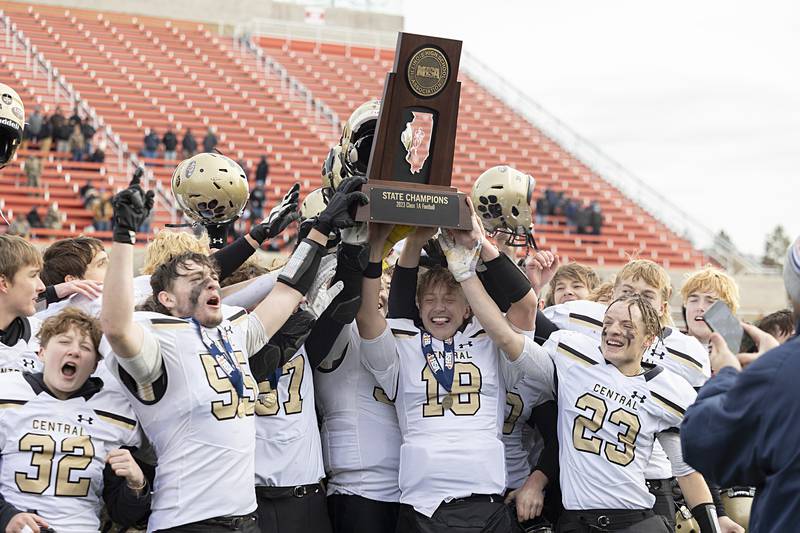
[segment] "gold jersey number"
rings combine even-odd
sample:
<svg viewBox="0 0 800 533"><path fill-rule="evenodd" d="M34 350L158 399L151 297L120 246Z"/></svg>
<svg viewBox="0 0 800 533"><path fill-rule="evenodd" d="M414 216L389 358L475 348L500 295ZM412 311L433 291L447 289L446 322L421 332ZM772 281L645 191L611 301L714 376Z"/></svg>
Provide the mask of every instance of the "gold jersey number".
<svg viewBox="0 0 800 533"><path fill-rule="evenodd" d="M65 455L59 459L56 465L55 496L84 497L88 495L91 479L87 477L78 477L72 481L73 474L84 470L90 465L95 452L90 436L67 437L60 442L60 449ZM35 468L35 474L31 475L25 472L15 472L15 481L18 489L22 492L34 494L43 494L49 487L52 482L53 462L56 451L56 442L51 436L42 434L28 433L19 440L19 452L31 452L31 466Z"/></svg>
<svg viewBox="0 0 800 533"><path fill-rule="evenodd" d="M517 421L521 415L524 408L524 403L522 398L519 394L512 392L507 392L506 400L506 404L511 408L508 415L504 420L503 431L503 435L510 435L513 431Z"/></svg>
<svg viewBox="0 0 800 533"><path fill-rule="evenodd" d="M302 412L303 400L300 390L305 371L305 357L298 356L287 362L283 367L281 376L290 375L288 391L288 397L283 403L284 410L286 415L298 414ZM274 416L279 413L280 405L279 390L273 390L268 380L258 383L259 397L255 411L257 416Z"/></svg>
<svg viewBox="0 0 800 533"><path fill-rule="evenodd" d="M450 393L444 393L452 398L449 402L449 411L458 416L468 416L475 415L480 407L481 374L479 369L474 363L456 362L454 366L454 379ZM422 379L426 384L426 400L423 406L423 417L435 417L444 416L445 406L439 392L439 384L429 366L425 365L422 372Z"/></svg>
<svg viewBox="0 0 800 533"><path fill-rule="evenodd" d="M635 442L641 428L641 424L637 415L621 408L614 411L608 416L608 422L625 429L617 434L617 442L606 442L592 433L597 433L606 421L607 407L606 403L602 398L586 393L579 397L575 404L577 408L583 410L586 415L580 415L574 420L572 436L575 449L583 452L601 455L601 451L610 462L623 466L628 466L635 458Z"/></svg>
<svg viewBox="0 0 800 533"><path fill-rule="evenodd" d="M219 420L228 420L240 416L252 416L255 408L254 401L258 388L254 378L245 371L245 361L243 352L235 351L235 356L243 376L244 388L244 396L240 399L233 384L220 367L215 358L209 353L200 354L208 382L212 389L219 394L228 394L229 398L225 400L211 401L211 413Z"/></svg>

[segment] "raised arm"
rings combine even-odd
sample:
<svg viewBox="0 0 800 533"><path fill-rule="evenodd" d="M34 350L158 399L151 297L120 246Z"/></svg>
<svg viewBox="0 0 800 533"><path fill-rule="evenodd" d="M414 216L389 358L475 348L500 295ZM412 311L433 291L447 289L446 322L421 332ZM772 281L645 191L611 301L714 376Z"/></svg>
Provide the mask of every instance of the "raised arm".
<svg viewBox="0 0 800 533"><path fill-rule="evenodd" d="M480 256L486 269L482 277L486 288L492 287L499 295L489 294L493 299L506 314L506 318L517 328L524 331L533 331L538 301L537 293L533 291L527 277L514 263L512 258L500 252L497 247L483 234ZM500 298L509 305L507 309L503 309L498 302Z"/></svg>
<svg viewBox="0 0 800 533"><path fill-rule="evenodd" d="M135 306L133 287L133 256L136 230L148 216L153 206L153 192L144 193L139 183L142 173L142 169L137 169L128 188L115 195L112 200L114 224L113 242L109 258L109 263L105 278L101 313L100 318L103 331L113 350L119 357L128 358L135 356L140 352L143 340L143 329L132 320Z"/></svg>
<svg viewBox="0 0 800 533"><path fill-rule="evenodd" d="M415 296L416 292L416 284L419 268L420 256L423 248L429 239L434 235L438 228L419 227L406 237L402 250L394 269L388 297L388 310L387 317L392 318L405 318L417 321L419 317L419 311L417 307Z"/></svg>
<svg viewBox="0 0 800 533"><path fill-rule="evenodd" d="M356 320L361 338L371 340L377 338L386 330L387 324L386 320L379 310L379 296L381 288L382 260L382 252L385 241L392 229L392 225L376 224L369 224L369 243L370 249L368 266L364 272L364 276L362 284L361 305L356 316Z"/></svg>

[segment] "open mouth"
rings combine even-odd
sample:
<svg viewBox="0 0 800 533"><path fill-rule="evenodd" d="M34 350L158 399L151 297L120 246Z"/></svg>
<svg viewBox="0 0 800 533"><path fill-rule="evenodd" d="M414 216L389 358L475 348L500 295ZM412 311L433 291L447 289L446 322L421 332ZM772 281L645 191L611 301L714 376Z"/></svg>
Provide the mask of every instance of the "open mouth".
<svg viewBox="0 0 800 533"><path fill-rule="evenodd" d="M206 305L210 306L208 307L218 308L220 304L220 298L217 296L212 296L206 301Z"/></svg>
<svg viewBox="0 0 800 533"><path fill-rule="evenodd" d="M432 317L431 320L432 323L437 326L442 326L446 325L450 323L450 318L448 317Z"/></svg>
<svg viewBox="0 0 800 533"><path fill-rule="evenodd" d="M63 375L70 378L74 376L77 371L77 367L73 362L68 362L63 365L61 370Z"/></svg>

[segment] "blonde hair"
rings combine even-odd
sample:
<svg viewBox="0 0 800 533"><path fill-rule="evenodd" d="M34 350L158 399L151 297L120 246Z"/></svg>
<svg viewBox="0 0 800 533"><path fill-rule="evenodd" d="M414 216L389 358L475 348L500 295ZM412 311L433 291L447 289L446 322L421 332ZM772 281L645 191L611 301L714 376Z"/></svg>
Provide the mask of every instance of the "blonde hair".
<svg viewBox="0 0 800 533"><path fill-rule="evenodd" d="M0 236L0 275L6 278L10 284L14 277L19 270L27 266L34 266L41 269L43 265L43 261L42 256L38 249L23 238L19 236L4 234Z"/></svg>
<svg viewBox="0 0 800 533"><path fill-rule="evenodd" d="M600 284L600 280L597 274L591 267L578 263L571 263L559 267L549 284L550 288L546 301L546 306L551 306L555 304L554 297L555 288L558 282L562 279L567 279L585 285L588 291L592 291Z"/></svg>
<svg viewBox="0 0 800 533"><path fill-rule="evenodd" d="M690 295L696 292L706 292L716 294L718 298L728 305L734 314L737 312L739 305L739 293L738 286L734 279L726 273L710 265L707 265L700 270L687 275L681 290L681 295L684 306Z"/></svg>
<svg viewBox="0 0 800 533"><path fill-rule="evenodd" d="M669 325L673 324L669 310L669 303L672 293L672 288L670 279L668 274L663 267L652 261L644 259L637 259L629 261L617 274L614 286L615 290L624 280L629 279L635 281L640 279L649 285L657 289L661 296L662 300L665 304L664 309L660 317L663 323Z"/></svg>
<svg viewBox="0 0 800 533"><path fill-rule="evenodd" d="M587 300L602 303L610 303L613 297L614 281L610 280L602 283L593 289Z"/></svg>
<svg viewBox="0 0 800 533"><path fill-rule="evenodd" d="M146 246L144 263L141 269L142 275L152 275L159 266L169 261L173 258L186 252L193 252L206 255L210 254L209 240L207 235L204 235L198 239L191 234L186 232L163 230L158 233L155 236Z"/></svg>

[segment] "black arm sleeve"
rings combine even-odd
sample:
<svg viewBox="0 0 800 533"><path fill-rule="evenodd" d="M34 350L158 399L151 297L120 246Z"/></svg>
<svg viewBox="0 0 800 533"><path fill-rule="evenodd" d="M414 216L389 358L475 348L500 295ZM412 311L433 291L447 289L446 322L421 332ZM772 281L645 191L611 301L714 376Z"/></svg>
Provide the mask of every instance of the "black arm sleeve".
<svg viewBox="0 0 800 533"><path fill-rule="evenodd" d="M559 450L559 446L557 434L557 407L555 401L547 401L535 407L532 411L531 416L528 421L529 425L538 429L543 438L544 448L534 469L542 471L547 477L550 484L558 483L559 476L559 464L558 460Z"/></svg>
<svg viewBox="0 0 800 533"><path fill-rule="evenodd" d="M267 379L279 368L292 358L305 342L315 322L314 316L309 312L302 310L298 310L290 316L280 329L274 334L264 346L249 358L249 362L253 376L259 383Z"/></svg>
<svg viewBox="0 0 800 533"><path fill-rule="evenodd" d="M502 253L496 258L484 263L486 269L482 277L482 282L501 310L505 312L510 305L524 298L531 290L531 284L527 277L506 254ZM508 306L504 309L501 304Z"/></svg>
<svg viewBox="0 0 800 533"><path fill-rule="evenodd" d="M713 503L717 513L717 517L727 516L724 506L721 499L721 490L719 486L710 481L711 480L706 479L706 482L709 488L712 498Z"/></svg>
<svg viewBox="0 0 800 533"><path fill-rule="evenodd" d="M506 313L511 305L511 301L506 296L504 292L498 287L496 279L487 271L478 272L477 274L488 295L489 295L501 311L501 312Z"/></svg>
<svg viewBox="0 0 800 533"><path fill-rule="evenodd" d="M418 267L407 268L396 265L392 278L388 299L388 311L387 318L404 318L413 320L417 322L420 320L419 313L415 300L418 271Z"/></svg>
<svg viewBox="0 0 800 533"><path fill-rule="evenodd" d="M554 324L541 312L537 311L535 319L535 342L538 344L543 345L553 332L557 331L560 329Z"/></svg>
<svg viewBox="0 0 800 533"><path fill-rule="evenodd" d="M152 477L152 468L136 460L145 474L146 485L142 494L138 498L134 492L128 488L125 478L116 476L110 466L106 465L103 472L104 483L103 492L103 499L110 517L112 521L121 526L128 527L138 524L146 520L150 512Z"/></svg>
<svg viewBox="0 0 800 533"><path fill-rule="evenodd" d="M356 245L341 243L337 252L337 268L331 284L341 281L345 284L342 290L318 319L306 341L306 352L314 369L328 356L331 346L339 335L344 325L350 323L354 320L360 306L363 275L363 271L367 264L369 253L368 245Z"/></svg>
<svg viewBox="0 0 800 533"><path fill-rule="evenodd" d="M22 512L9 503L3 498L2 494L0 494L0 531L6 531L8 524L12 519L16 515Z"/></svg>
<svg viewBox="0 0 800 533"><path fill-rule="evenodd" d="M229 276L243 264L248 258L254 254L255 250L249 242L243 237L241 237L230 244L216 251L213 256L219 267L219 280L222 281Z"/></svg>

